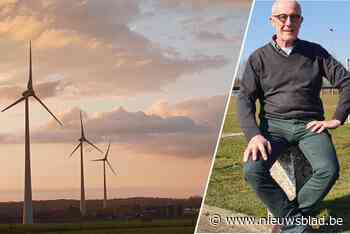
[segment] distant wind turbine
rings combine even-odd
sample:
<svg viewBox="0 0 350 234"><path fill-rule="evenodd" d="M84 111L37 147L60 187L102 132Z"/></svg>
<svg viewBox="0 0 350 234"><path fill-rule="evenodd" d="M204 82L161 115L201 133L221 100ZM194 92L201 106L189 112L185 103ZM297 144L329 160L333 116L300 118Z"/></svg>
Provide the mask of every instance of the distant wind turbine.
<svg viewBox="0 0 350 234"><path fill-rule="evenodd" d="M22 97L1 111L3 112L9 109L22 101L25 101L25 183L24 194L23 217L23 224L33 224L32 198L31 174L30 151L30 141L29 118L29 97L32 97L38 101L52 116L62 127L62 124L49 109L38 97L35 93L32 83L32 63L31 44L30 40L29 47L29 79L27 85L27 89L22 93Z"/></svg>
<svg viewBox="0 0 350 234"><path fill-rule="evenodd" d="M104 158L92 160L93 161L102 161L103 163L104 182L104 195L103 208L107 208L107 196L106 179L106 162L113 173L115 176L116 174L116 172L115 172L107 158L109 153L110 147L110 141Z"/></svg>
<svg viewBox="0 0 350 234"><path fill-rule="evenodd" d="M81 137L77 140L80 142L74 149L70 155L70 157L73 155L76 150L80 147L80 152L81 180L81 190L80 209L81 215L84 216L86 215L86 208L85 195L84 176L83 157L83 143L85 142L92 146L97 150L102 153L103 153L102 150L101 150L91 142L90 141L86 139L84 129L82 118L82 113L80 110L80 114L81 132Z"/></svg>

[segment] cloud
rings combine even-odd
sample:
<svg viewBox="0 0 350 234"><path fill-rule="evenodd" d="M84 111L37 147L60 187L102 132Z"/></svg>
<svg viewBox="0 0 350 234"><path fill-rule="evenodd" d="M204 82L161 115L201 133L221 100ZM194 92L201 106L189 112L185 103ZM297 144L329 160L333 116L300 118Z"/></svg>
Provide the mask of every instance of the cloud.
<svg viewBox="0 0 350 234"><path fill-rule="evenodd" d="M223 33L217 32L215 33L207 31L201 31L195 34L198 40L203 41L216 43L220 42L229 43L239 43L241 40L241 35L231 36L227 36Z"/></svg>
<svg viewBox="0 0 350 234"><path fill-rule="evenodd" d="M160 101L151 106L151 107L148 111L148 113L154 114L162 116L176 116L181 115L190 117L198 123L208 125L206 126L211 126L212 129L218 129L219 125L222 120L225 107L225 102L227 98L223 95L219 95L217 96L207 97L193 98L179 102L173 105L166 101Z"/></svg>
<svg viewBox="0 0 350 234"><path fill-rule="evenodd" d="M4 14L8 14L7 13L12 11L16 5L16 4L18 0L2 0L0 3L0 15Z"/></svg>
<svg viewBox="0 0 350 234"><path fill-rule="evenodd" d="M16 86L12 86L10 87L0 87L0 98L3 99L9 99L9 100L18 98L22 93L24 90L20 87Z"/></svg>
<svg viewBox="0 0 350 234"><path fill-rule="evenodd" d="M59 80L57 81L51 81L39 83L36 87L36 92L38 96L42 99L43 99L56 96L57 94L58 93L63 91L68 84Z"/></svg>
<svg viewBox="0 0 350 234"><path fill-rule="evenodd" d="M27 40L27 41L38 36L45 30L46 24L46 23L33 16L18 15L12 18L8 17L4 20L0 21L0 36L5 37L7 37L11 39L19 41L20 40Z"/></svg>
<svg viewBox="0 0 350 234"><path fill-rule="evenodd" d="M213 145L213 134L210 127L203 125L197 124L190 118L186 116L174 116L164 117L157 115L147 114L141 111L135 112L129 112L120 107L110 112L98 113L91 116L85 115L83 119L85 130L87 134L87 138L94 142L105 142L108 140L119 143L123 147L128 148L135 152L146 154L154 154L167 156L188 157L209 157L209 150ZM80 136L79 110L75 108L67 112L58 115L64 124L64 128L59 128L54 121L50 121L47 125L43 126L32 133L32 142L75 142ZM195 148L192 146L200 144L202 145Z"/></svg>
<svg viewBox="0 0 350 234"><path fill-rule="evenodd" d="M179 19L179 22L184 30L191 32L193 35L199 42L215 43L219 46L231 46L233 45L238 47L241 43L247 19L248 19L248 9L250 5L250 1L191 1L182 4L187 7L189 4L193 4L198 7L193 7L198 10L204 10L199 12L195 11L192 17L187 17ZM212 14L204 14L209 8Z"/></svg>
<svg viewBox="0 0 350 234"><path fill-rule="evenodd" d="M108 112L101 112L83 116L84 127L87 138L96 143L104 143L109 140L117 143L123 148L139 153L153 155L158 155L191 158L208 157L212 156L216 141L219 127L222 119L225 102L225 96L215 96L195 99L190 99L171 105L165 102L155 104L146 112L140 111L134 112L130 112L121 107ZM75 142L80 136L80 129L79 108L74 108L57 115L64 125L63 127L59 127L55 121L51 120L39 128L35 129L31 132L31 141L38 143L43 142L47 143L58 142ZM5 136L0 137L3 143L14 143L23 142L23 134L16 134L12 136Z"/></svg>
<svg viewBox="0 0 350 234"><path fill-rule="evenodd" d="M0 8L5 7L9 5L13 5L13 4L17 3L18 0L2 0L0 3Z"/></svg>
<svg viewBox="0 0 350 234"><path fill-rule="evenodd" d="M51 48L56 49L65 47L69 45L82 43L83 39L81 37L77 32L73 31L65 30L60 30L50 29L45 31L41 34L40 35L35 42L35 44L38 48L43 49Z"/></svg>
<svg viewBox="0 0 350 234"><path fill-rule="evenodd" d="M128 148L132 148L133 151L140 153L152 155L160 155L165 157L169 156L173 157L188 158L188 159L195 158L209 158L212 156L215 146L217 135L212 133L198 134L197 135L188 133L184 134L179 133L177 134L159 135L155 135L147 136L143 139L137 138L133 138L126 142L125 147Z"/></svg>
<svg viewBox="0 0 350 234"><path fill-rule="evenodd" d="M194 10L205 10L209 8L215 7L228 8L228 7L235 8L249 8L252 2L251 0L218 0L214 1L210 0L162 0L159 2L161 6L170 8L177 7L185 7L190 8Z"/></svg>
<svg viewBox="0 0 350 234"><path fill-rule="evenodd" d="M56 0L28 0L26 1L20 1L15 4L16 6L11 12L7 12L6 17L6 21L2 22L3 28L12 28L14 33L21 30L34 31L28 29L35 28L40 28L40 30L33 30L40 33L32 34L32 39L38 38L41 33L49 33L62 31L69 32L75 32L87 37L98 38L106 42L110 42L115 41L116 36L125 34L127 32L123 28L132 20L138 17L140 13L138 5L136 1L126 1L122 0L106 1L95 1L77 0L73 2ZM16 28L11 26L24 26L26 27ZM21 38L26 41L29 38ZM122 37L117 39L123 39Z"/></svg>
<svg viewBox="0 0 350 234"><path fill-rule="evenodd" d="M196 134L206 132L209 130L207 126L203 126L196 124L191 118L184 116L176 116L162 117L158 115L149 115L141 111L135 112L129 112L121 107L110 112L98 113L92 116L85 115L84 122L91 135L101 141L105 136L114 135L118 136L129 135L135 136L146 135L170 134L185 133L194 133ZM59 114L59 117L65 126L61 129L64 131L75 132L80 132L79 108L75 108L63 113ZM52 130L57 127L56 122L52 121L37 131L42 133ZM42 140L51 140L45 136L47 135L42 135ZM62 141L69 140L77 136L69 136L69 139L62 139Z"/></svg>
<svg viewBox="0 0 350 234"><path fill-rule="evenodd" d="M19 135L2 134L0 134L0 142L5 144L8 143L19 143L23 142L23 140L24 138Z"/></svg>
<svg viewBox="0 0 350 234"><path fill-rule="evenodd" d="M73 98L85 96L123 96L162 91L164 87L175 82L181 77L197 73L210 69L216 69L226 65L230 61L223 56L216 56L200 54L190 57L181 57L179 53L169 48L163 48L156 43L129 28L129 23L143 16L136 1L79 1L35 0L16 2L15 7L4 15L5 20L0 23L0 34L3 40L13 40L17 43L12 43L9 51L8 43L0 44L0 50L9 52L5 61L13 61L11 65L4 68L12 70L17 67L20 71L12 73L10 86L18 86L22 84L25 73L25 59L19 62L17 58L27 56L25 48L29 39L33 39L33 63L35 75L34 83L41 82L53 74L60 74L65 81L70 84L70 88L61 93L57 93ZM172 56L168 56L170 52Z"/></svg>
<svg viewBox="0 0 350 234"><path fill-rule="evenodd" d="M46 82L43 82L36 85L35 90L36 94L42 99L49 98L57 95L57 93L62 91L68 85L60 81L50 81ZM22 96L22 92L26 90L26 87L18 86L0 86L0 99L14 100L17 99Z"/></svg>

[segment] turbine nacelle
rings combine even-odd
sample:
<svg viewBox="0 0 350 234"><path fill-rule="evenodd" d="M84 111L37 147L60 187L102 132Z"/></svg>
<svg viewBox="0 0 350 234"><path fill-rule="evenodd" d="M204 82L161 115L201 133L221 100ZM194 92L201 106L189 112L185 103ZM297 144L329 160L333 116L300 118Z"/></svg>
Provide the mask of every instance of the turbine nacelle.
<svg viewBox="0 0 350 234"><path fill-rule="evenodd" d="M112 166L109 161L107 157L108 157L109 152L110 148L110 143L111 145L110 141L109 144L105 154L104 158L92 160L93 161L102 161L103 163L107 163L108 166L113 173L114 174L116 175L116 173L112 167Z"/></svg>
<svg viewBox="0 0 350 234"><path fill-rule="evenodd" d="M86 141L86 138L84 137L82 137L77 140L80 142L82 142Z"/></svg>
<svg viewBox="0 0 350 234"><path fill-rule="evenodd" d="M95 145L87 139L86 138L84 132L84 127L82 119L82 113L80 110L80 115L81 131L81 137L77 140L80 142L74 149L70 155L70 158L78 148L82 147L83 143L85 142L97 150L101 153L102 153L104 152Z"/></svg>
<svg viewBox="0 0 350 234"><path fill-rule="evenodd" d="M28 89L22 93L22 96L26 98L30 97L31 96L35 96L35 93L33 89Z"/></svg>

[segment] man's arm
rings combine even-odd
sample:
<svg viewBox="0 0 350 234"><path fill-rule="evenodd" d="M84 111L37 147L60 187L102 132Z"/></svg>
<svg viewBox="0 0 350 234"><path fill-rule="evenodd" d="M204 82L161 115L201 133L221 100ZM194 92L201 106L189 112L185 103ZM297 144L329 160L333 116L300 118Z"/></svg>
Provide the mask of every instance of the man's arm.
<svg viewBox="0 0 350 234"><path fill-rule="evenodd" d="M237 101L238 107L238 116L240 125L243 131L248 142L255 136L260 134L260 131L257 125L255 114L256 114L256 108L255 104L259 94L260 85L259 84L257 70L253 65L252 57L249 57L248 61L247 61L244 73L242 78L240 82L240 90Z"/></svg>
<svg viewBox="0 0 350 234"><path fill-rule="evenodd" d="M338 120L342 124L344 123L350 111L350 72L339 62L329 54L326 50L322 48L322 60L324 75L334 87L339 89L340 94L338 103L335 112L333 116L333 120Z"/></svg>
<svg viewBox="0 0 350 234"><path fill-rule="evenodd" d="M241 81L240 82L240 91L238 97L238 113L240 125L245 135L248 142L248 146L245 150L243 160L245 163L251 156L254 161L261 156L263 160L267 160L268 154L270 154L272 150L271 145L262 135L257 125L255 114L256 114L256 101L261 93L258 77L257 70L253 64L252 57L250 57L247 62L245 70Z"/></svg>
<svg viewBox="0 0 350 234"><path fill-rule="evenodd" d="M331 120L317 121L313 121L307 124L306 128L311 130L313 132L320 133L327 129L334 129L338 127L343 124L347 117L349 113L350 109L350 74L345 67L329 54L325 49L320 46L320 58L322 66L323 75L334 87L339 89L340 95L337 107L332 119Z"/></svg>

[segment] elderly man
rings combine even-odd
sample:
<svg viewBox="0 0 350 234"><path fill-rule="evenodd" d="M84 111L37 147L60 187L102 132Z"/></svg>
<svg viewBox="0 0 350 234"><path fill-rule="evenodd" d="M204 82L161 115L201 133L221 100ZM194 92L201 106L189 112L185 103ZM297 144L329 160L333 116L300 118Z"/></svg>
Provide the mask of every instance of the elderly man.
<svg viewBox="0 0 350 234"><path fill-rule="evenodd" d="M276 32L271 42L258 49L249 57L243 77L240 83L240 93L238 97L238 101L240 124L248 141L248 145L244 153L244 164L245 177L261 201L265 204L275 217L293 218L307 216L326 195L334 184L338 177L339 167L334 147L328 129L334 129L343 124L350 110L350 73L323 48L318 44L298 39L299 30L303 21L301 7L297 1L292 0L274 1L270 21ZM269 170L283 150L291 145L297 145L311 164L313 170L313 174L299 191L295 200L289 201L285 193L270 175ZM324 120L324 112L320 95L323 77L327 78L331 84L340 89L340 98L332 120ZM295 224L282 226L282 232L304 232L308 226ZM255 116L256 111L255 105L257 99L260 103L260 123L258 128Z"/></svg>

